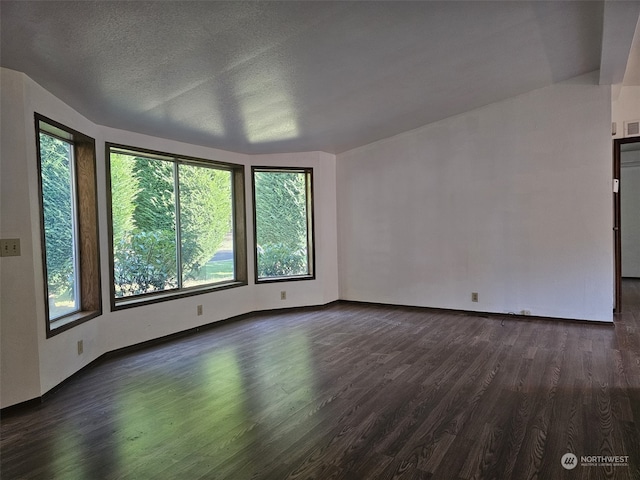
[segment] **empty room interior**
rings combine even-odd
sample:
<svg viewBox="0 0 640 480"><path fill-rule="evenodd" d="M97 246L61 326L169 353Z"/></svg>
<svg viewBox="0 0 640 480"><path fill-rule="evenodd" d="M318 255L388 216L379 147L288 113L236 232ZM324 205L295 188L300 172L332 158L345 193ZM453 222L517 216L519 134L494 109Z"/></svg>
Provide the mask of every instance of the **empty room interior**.
<svg viewBox="0 0 640 480"><path fill-rule="evenodd" d="M0 239L0 477L10 479L329 479L566 479L590 478L640 479L640 1L263 1L211 2L171 1L0 1L0 45Z"/></svg>

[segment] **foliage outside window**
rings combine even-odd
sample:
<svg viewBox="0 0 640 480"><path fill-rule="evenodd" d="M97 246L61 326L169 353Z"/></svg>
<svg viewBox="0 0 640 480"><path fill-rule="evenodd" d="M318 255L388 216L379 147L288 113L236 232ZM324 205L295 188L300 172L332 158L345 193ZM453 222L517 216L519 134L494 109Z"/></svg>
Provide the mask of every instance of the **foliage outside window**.
<svg viewBox="0 0 640 480"><path fill-rule="evenodd" d="M253 174L256 252L256 281L263 281L301 278L313 278L314 270L313 266L312 229L312 169L258 168L253 168Z"/></svg>
<svg viewBox="0 0 640 480"><path fill-rule="evenodd" d="M50 321L79 310L78 276L77 219L74 197L75 187L73 160L73 144L40 131L39 136L40 143L43 214L45 229L47 283L49 294L48 303Z"/></svg>
<svg viewBox="0 0 640 480"><path fill-rule="evenodd" d="M115 302L151 294L173 293L238 282L243 279L243 266L236 263L242 232L238 233L243 218L235 213L242 210L236 204L241 201L242 193L234 191L242 176L242 170L236 166L182 158L171 157L153 152L141 152L109 145L111 202L113 296Z"/></svg>
<svg viewBox="0 0 640 480"><path fill-rule="evenodd" d="M95 159L95 144L93 139L36 114L36 118L43 255L47 321L47 332L50 336L54 330L60 331L100 314L97 233Z"/></svg>

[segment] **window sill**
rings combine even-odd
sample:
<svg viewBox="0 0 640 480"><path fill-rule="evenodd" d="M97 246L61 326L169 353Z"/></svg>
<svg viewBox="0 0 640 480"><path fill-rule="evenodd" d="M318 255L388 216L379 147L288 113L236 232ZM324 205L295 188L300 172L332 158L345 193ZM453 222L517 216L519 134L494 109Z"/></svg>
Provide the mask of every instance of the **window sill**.
<svg viewBox="0 0 640 480"><path fill-rule="evenodd" d="M165 292L153 293L145 294L133 297L118 299L112 299L112 305L111 310L115 311L139 306L151 304L213 292L237 287L246 286L247 282L237 281L231 281L224 283L199 287L193 287L179 291L173 290Z"/></svg>
<svg viewBox="0 0 640 480"><path fill-rule="evenodd" d="M82 311L74 313L52 321L49 324L49 328L47 332L47 339L54 336L80 324L100 316L102 312L99 310L94 310L92 311Z"/></svg>
<svg viewBox="0 0 640 480"><path fill-rule="evenodd" d="M315 275L298 275L300 276L273 277L269 277L257 278L256 281L257 284L267 283L286 282L296 281L315 280Z"/></svg>

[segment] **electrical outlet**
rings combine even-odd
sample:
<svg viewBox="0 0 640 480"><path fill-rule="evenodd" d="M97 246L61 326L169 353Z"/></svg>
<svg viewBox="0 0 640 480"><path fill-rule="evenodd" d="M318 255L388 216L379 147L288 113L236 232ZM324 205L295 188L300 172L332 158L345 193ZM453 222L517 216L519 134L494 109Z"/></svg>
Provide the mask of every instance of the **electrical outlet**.
<svg viewBox="0 0 640 480"><path fill-rule="evenodd" d="M20 239L2 239L0 242L0 256L4 257L13 256L21 256L20 247Z"/></svg>
<svg viewBox="0 0 640 480"><path fill-rule="evenodd" d="M471 301L474 302L478 302L478 293L476 292L472 292L471 295Z"/></svg>
<svg viewBox="0 0 640 480"><path fill-rule="evenodd" d="M280 295L281 300L286 300L286 291L282 291L281 290Z"/></svg>
<svg viewBox="0 0 640 480"><path fill-rule="evenodd" d="M84 354L83 353L83 340L79 340L77 343L77 351L78 355Z"/></svg>
<svg viewBox="0 0 640 480"><path fill-rule="evenodd" d="M197 316L201 316L203 313L203 306L201 305L197 305Z"/></svg>

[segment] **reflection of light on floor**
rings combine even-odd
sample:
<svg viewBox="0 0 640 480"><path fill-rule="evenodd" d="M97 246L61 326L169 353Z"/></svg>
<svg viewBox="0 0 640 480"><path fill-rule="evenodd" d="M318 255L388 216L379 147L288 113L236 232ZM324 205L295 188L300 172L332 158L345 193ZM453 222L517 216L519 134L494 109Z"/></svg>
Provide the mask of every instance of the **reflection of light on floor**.
<svg viewBox="0 0 640 480"><path fill-rule="evenodd" d="M244 400L244 392L240 369L234 351L228 348L210 354L204 366L203 377L199 380L202 384L207 393L207 399L206 408L207 412L214 413L215 431L221 433L226 432L244 421L245 417L242 407Z"/></svg>
<svg viewBox="0 0 640 480"><path fill-rule="evenodd" d="M163 398L159 399L140 388L131 388L120 392L118 408L119 412L118 425L119 434L125 441L118 442L120 463L124 465L139 464L141 458L149 457L144 463L144 471L138 471L136 478L161 478L168 467L185 459L193 454L191 446L193 442L210 445L210 461L215 462L217 450L225 449L225 455L231 450L241 451L251 439L243 437L244 433L251 429L252 420L244 409L245 392L240 369L233 349L225 348L210 354L201 369L189 370L178 376L162 374L139 380L140 383L148 382L153 385L152 392L162 391ZM168 437L176 440L167 445ZM171 455L159 455L158 452L165 452ZM185 390L190 392L189 396L184 395Z"/></svg>
<svg viewBox="0 0 640 480"><path fill-rule="evenodd" d="M256 362L259 373L257 377L261 383L260 387L260 399L263 403L260 407L265 413L262 423L269 428L280 426L294 427L307 419L308 415L297 416L291 413L300 411L310 406L313 399L314 385L313 369L311 364L309 339L303 333L292 333L280 339L278 347L261 351Z"/></svg>
<svg viewBox="0 0 640 480"><path fill-rule="evenodd" d="M250 386L243 381L241 368L239 364L235 349L227 348L215 352L207 359L204 369L204 377L200 380L207 395L203 416L205 421L200 427L201 435L195 438L206 438L205 442L210 445L210 451L215 460L216 451L224 449L226 455L230 452L240 453L244 451L245 461L250 463L252 459L249 446L254 439L250 432L254 429L256 422L247 410L246 404Z"/></svg>
<svg viewBox="0 0 640 480"><path fill-rule="evenodd" d="M55 440L51 442L54 450L51 455L53 464L50 472L51 478L62 478L71 480L88 478L85 473L83 466L86 460L83 453L82 446L79 441L80 437L79 433L69 428L65 428L57 432Z"/></svg>

